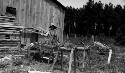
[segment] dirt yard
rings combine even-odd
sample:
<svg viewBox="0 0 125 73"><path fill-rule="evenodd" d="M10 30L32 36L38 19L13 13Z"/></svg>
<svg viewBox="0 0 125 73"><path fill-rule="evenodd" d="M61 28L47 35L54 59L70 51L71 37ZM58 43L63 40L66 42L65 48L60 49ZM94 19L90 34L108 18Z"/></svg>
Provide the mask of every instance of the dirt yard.
<svg viewBox="0 0 125 73"><path fill-rule="evenodd" d="M124 49L125 47L119 47L112 44L113 53L111 59L111 63L109 64L107 64L108 53L102 53L104 54L97 53L99 52L95 49L98 47L95 47L91 48L90 53L90 55L86 57L85 66L85 68L82 68L82 64L80 61L79 66L77 62L77 71L75 72L80 73L84 73L82 72L87 73L124 73L125 71L125 49ZM21 53L19 54L18 55L22 55L20 58L20 56L16 56L16 58L14 55L16 55L18 54L14 54L13 56L15 57L13 57L12 58L8 56L10 59L11 60L5 60L5 61L0 63L0 73L28 73L28 71L38 71L45 72L50 70L52 64L49 64L41 62L35 61L31 59L28 60L26 56L22 56L25 55ZM53 69L52 73L67 73L68 67L68 62L69 58L65 58L64 63L65 63L63 67L63 70L59 70L61 69L60 62L59 60L54 67L54 71ZM82 42L84 39L81 41L80 39L82 38L78 38L78 39L67 41L65 42L70 43L68 42L73 43L81 44L78 42ZM79 61L80 59L82 62L82 56L79 56L83 53L82 52L78 52L79 57ZM72 69L71 73L74 73L73 66L72 64ZM11 54L11 53L7 55L10 55L13 55ZM86 43L89 41L85 41ZM2 53L1 55L3 55ZM6 56L7 54L5 54ZM75 41L76 40L78 41Z"/></svg>

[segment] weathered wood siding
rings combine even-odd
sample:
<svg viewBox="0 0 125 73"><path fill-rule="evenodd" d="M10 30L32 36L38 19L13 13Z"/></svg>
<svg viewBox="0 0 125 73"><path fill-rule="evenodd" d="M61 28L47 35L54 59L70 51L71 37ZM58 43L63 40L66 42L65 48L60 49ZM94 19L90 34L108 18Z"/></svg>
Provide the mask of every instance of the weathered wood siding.
<svg viewBox="0 0 125 73"><path fill-rule="evenodd" d="M41 27L45 29L48 29L50 25L52 22L55 23L58 28L57 32L58 32L57 34L60 41L61 42L63 42L63 35L64 23L65 11L60 7L51 1L49 0L0 0L0 14L5 14L6 10L6 6L10 6L16 8L17 12L16 20L22 25L26 27L35 27L33 28ZM32 34L27 34L25 35L23 34L22 43L28 43L28 45L31 41L29 40L31 40L31 36L30 35Z"/></svg>

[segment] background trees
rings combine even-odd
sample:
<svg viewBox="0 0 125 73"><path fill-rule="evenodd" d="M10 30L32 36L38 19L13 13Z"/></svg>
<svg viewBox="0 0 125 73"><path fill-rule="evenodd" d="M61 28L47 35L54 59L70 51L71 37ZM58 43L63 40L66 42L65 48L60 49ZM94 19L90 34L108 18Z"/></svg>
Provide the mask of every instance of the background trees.
<svg viewBox="0 0 125 73"><path fill-rule="evenodd" d="M66 24L65 26L64 33L69 34L76 34L81 36L81 35L85 36L88 35L98 35L103 33L106 35L104 36L112 37L118 35L116 34L118 31L122 31L120 30L121 26L124 26L125 22L125 6L123 7L119 5L115 6L111 3L107 4L104 5L101 1L93 3L95 2L91 0L89 0L86 5L83 5L83 7L78 9L76 9L70 6L71 7L65 7L67 8L66 13L65 24ZM77 25L74 25L75 24Z"/></svg>

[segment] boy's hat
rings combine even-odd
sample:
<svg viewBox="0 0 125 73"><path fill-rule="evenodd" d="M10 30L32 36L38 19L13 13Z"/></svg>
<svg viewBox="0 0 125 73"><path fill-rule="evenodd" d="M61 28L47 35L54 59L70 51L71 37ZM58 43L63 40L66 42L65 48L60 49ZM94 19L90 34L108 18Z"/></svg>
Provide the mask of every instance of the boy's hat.
<svg viewBox="0 0 125 73"><path fill-rule="evenodd" d="M53 30L57 28L54 23L51 23L51 26L49 27L52 31Z"/></svg>

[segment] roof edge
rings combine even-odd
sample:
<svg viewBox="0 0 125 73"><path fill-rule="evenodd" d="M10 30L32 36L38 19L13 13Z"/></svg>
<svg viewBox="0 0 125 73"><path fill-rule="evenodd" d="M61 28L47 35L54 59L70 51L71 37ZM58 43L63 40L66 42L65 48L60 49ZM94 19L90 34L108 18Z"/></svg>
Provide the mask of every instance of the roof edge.
<svg viewBox="0 0 125 73"><path fill-rule="evenodd" d="M59 6L64 10L66 10L66 7L59 2L60 1L54 0L49 0L55 3Z"/></svg>

